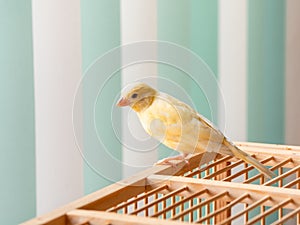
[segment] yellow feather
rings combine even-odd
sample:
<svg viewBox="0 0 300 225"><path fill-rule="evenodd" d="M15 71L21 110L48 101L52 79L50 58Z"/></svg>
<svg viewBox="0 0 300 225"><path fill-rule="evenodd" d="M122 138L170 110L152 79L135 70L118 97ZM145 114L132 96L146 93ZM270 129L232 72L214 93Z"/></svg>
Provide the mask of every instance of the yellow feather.
<svg viewBox="0 0 300 225"><path fill-rule="evenodd" d="M271 177L275 175L272 172L259 162L230 142L224 136L213 124L204 117L199 114L189 106L175 98L164 93L159 92L145 84L139 84L130 90L125 96L131 108L136 111L143 127L147 133L160 141L167 146L175 150L185 154L205 152L218 152L236 157L244 160L245 162L250 163L267 176Z"/></svg>

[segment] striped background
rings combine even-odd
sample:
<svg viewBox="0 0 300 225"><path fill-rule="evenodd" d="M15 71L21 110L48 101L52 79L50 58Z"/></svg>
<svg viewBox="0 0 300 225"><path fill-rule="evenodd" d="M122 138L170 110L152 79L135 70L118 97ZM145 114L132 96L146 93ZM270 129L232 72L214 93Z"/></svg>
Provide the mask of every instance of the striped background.
<svg viewBox="0 0 300 225"><path fill-rule="evenodd" d="M220 84L224 100L224 109L220 101L220 94L214 89L215 96L209 100L215 110L210 111L204 96L186 79L179 78L162 66L153 65L125 70L111 82L111 86L105 93L106 101L100 106L96 106L97 117L95 125L101 128L110 126L110 110L115 96L123 85L134 79L129 74L140 72L141 77L149 71L159 79L164 76L179 84L187 90L198 110L219 125L231 139L277 143L300 144L300 106L299 102L300 66L300 31L299 27L300 15L300 2L296 0L162 0L154 1L140 0L122 1L110 0L47 0L43 1L35 0L0 0L0 75L1 123L0 136L0 171L1 175L0 200L0 219L5 224L15 224L50 210L110 183L109 179L102 178L85 163L77 150L73 135L72 110L74 94L83 73L94 60L109 50L122 44L145 40L160 40L169 41L183 46L193 51L209 65ZM155 150L145 157L134 155L117 142L112 129L107 129L105 134L113 154L127 164L144 163L148 164L168 153L166 149ZM78 138L86 149L98 148L90 142L91 134L86 123L91 117L85 107L85 99L89 97L89 90L82 88L83 107L78 111L82 118L82 134ZM111 176L118 180L133 173L142 168L123 168L95 155L102 170L111 171ZM125 139L128 125L123 117L122 123L118 123ZM117 117L121 119L121 112L117 112Z"/></svg>

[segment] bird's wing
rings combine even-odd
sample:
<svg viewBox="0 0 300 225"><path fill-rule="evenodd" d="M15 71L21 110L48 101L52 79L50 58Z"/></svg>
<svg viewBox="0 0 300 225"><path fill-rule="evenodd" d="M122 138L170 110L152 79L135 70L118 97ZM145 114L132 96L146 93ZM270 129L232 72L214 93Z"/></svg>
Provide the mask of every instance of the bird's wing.
<svg viewBox="0 0 300 225"><path fill-rule="evenodd" d="M197 147L194 152L201 152L216 153L220 152L220 153L229 155L233 155L232 151L227 147L229 146L224 145L224 140L226 139L222 132L211 122L203 116L186 104L175 99L174 103L179 112L183 115L189 115L187 116L182 116L184 126L191 128L186 130L188 134L194 138L195 133L198 135L197 140Z"/></svg>
<svg viewBox="0 0 300 225"><path fill-rule="evenodd" d="M154 137L158 135L162 143L175 150L185 153L204 153L200 165L206 164L214 158L217 153L220 153L237 157L255 166L255 167L266 175L270 177L274 176L274 174L258 161L240 149L227 139L211 122L191 108L190 106L168 95L162 95L157 98L149 109L145 114L145 118L148 118L148 123L152 124L151 131Z"/></svg>
<svg viewBox="0 0 300 225"><path fill-rule="evenodd" d="M205 151L211 152L215 151L222 141L224 137L221 132L214 127L209 121L198 113L188 105L169 95L162 93L160 93L156 98L151 106L144 112L140 118L144 127L150 135L158 139L169 147L182 152L186 153L201 152Z"/></svg>

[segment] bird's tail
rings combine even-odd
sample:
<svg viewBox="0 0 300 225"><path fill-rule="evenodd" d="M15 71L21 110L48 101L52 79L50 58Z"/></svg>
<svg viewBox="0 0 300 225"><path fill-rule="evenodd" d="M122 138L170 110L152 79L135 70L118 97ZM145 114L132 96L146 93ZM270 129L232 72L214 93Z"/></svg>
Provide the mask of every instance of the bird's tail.
<svg viewBox="0 0 300 225"><path fill-rule="evenodd" d="M235 157L239 158L252 165L261 172L268 177L271 178L275 177L276 175L265 166L261 163L249 155L245 152L240 149L235 145L229 141L225 138L223 142L223 144L229 148Z"/></svg>

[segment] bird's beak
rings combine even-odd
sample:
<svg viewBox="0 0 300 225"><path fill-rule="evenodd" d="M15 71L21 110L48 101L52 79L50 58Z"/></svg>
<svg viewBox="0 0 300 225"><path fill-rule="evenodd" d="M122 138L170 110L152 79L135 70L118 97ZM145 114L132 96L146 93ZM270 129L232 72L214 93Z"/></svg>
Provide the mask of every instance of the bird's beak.
<svg viewBox="0 0 300 225"><path fill-rule="evenodd" d="M123 97L124 98L121 98L117 104L117 106L122 107L130 105L130 101L127 99Z"/></svg>

